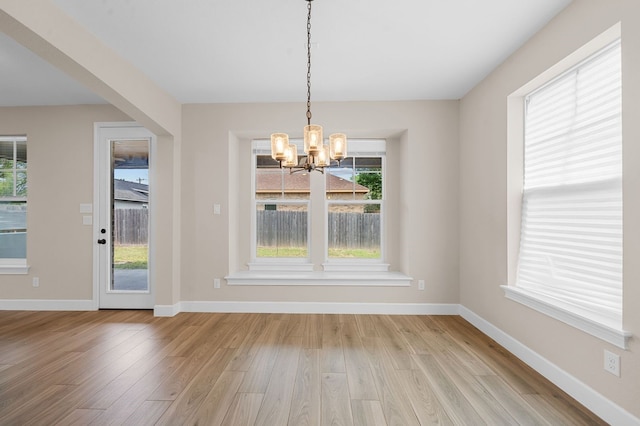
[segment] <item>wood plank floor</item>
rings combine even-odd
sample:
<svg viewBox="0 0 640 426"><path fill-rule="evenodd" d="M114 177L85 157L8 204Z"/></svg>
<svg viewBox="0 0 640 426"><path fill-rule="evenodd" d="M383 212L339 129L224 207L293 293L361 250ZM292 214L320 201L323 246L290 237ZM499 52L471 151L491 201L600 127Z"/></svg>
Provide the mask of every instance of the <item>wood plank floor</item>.
<svg viewBox="0 0 640 426"><path fill-rule="evenodd" d="M44 312L0 311L0 425L90 425L115 424L146 425L419 425L442 424L469 425L596 425L604 422L458 316L440 316L233 314L182 313L172 318L153 317L150 311Z"/></svg>

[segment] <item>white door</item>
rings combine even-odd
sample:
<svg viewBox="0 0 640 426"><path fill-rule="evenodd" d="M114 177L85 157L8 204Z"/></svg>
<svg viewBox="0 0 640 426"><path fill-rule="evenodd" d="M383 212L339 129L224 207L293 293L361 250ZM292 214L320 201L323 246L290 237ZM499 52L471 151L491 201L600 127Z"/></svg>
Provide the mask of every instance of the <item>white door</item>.
<svg viewBox="0 0 640 426"><path fill-rule="evenodd" d="M95 281L94 285L98 299L97 307L108 309L152 309L154 305L153 281L149 273L150 250L153 240L150 230L152 206L151 160L153 148L155 144L155 136L143 127L120 123L102 123L96 125L95 150L95 188L96 220L94 226L95 246L94 257Z"/></svg>

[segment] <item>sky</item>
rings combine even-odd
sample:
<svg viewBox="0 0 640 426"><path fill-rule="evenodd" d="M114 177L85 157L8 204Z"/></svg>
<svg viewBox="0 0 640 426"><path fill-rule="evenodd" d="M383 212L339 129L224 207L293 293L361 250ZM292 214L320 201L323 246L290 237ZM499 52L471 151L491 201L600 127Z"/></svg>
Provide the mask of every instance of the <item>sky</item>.
<svg viewBox="0 0 640 426"><path fill-rule="evenodd" d="M114 178L132 182L140 183L149 185L148 174L148 169L114 169Z"/></svg>

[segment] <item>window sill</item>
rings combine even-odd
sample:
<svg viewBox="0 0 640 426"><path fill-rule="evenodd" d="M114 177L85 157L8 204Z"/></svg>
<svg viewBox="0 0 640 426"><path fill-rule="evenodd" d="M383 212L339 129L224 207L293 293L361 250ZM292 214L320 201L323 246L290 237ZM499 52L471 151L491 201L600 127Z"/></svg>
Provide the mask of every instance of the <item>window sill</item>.
<svg viewBox="0 0 640 426"><path fill-rule="evenodd" d="M316 271L308 272L258 271L240 271L225 277L229 285L249 285L254 286L258 285L269 286L353 286L376 287L407 287L411 286L412 278L399 272L330 272Z"/></svg>
<svg viewBox="0 0 640 426"><path fill-rule="evenodd" d="M313 272L313 264L306 262L271 262L267 261L265 262L248 263L249 271L254 272L285 272L283 271L292 272Z"/></svg>
<svg viewBox="0 0 640 426"><path fill-rule="evenodd" d="M0 275L24 275L28 274L30 266L26 265L0 265Z"/></svg>
<svg viewBox="0 0 640 426"><path fill-rule="evenodd" d="M505 291L505 297L574 327L584 332L592 335L622 349L627 349L627 343L632 335L631 333L612 327L577 314L555 304L536 294L516 287L504 285L500 287Z"/></svg>
<svg viewBox="0 0 640 426"><path fill-rule="evenodd" d="M328 272L388 272L389 264L368 262L361 262L357 263L351 262L330 262L323 264L323 271Z"/></svg>

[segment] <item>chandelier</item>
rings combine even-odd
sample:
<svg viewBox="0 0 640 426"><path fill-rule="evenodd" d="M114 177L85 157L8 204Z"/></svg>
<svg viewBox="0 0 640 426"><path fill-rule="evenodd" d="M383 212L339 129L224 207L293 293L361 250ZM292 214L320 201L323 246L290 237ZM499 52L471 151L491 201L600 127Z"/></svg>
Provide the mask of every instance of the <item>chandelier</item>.
<svg viewBox="0 0 640 426"><path fill-rule="evenodd" d="M285 133L275 133L271 135L271 155L274 160L278 161L281 168L289 168L291 173L302 171L310 172L315 170L324 173L324 168L330 166L332 159L338 163L347 156L347 139L344 133L334 133L329 136L329 146L324 143L322 126L310 123L312 118L311 109L311 5L313 0L304 0L308 2L307 27L307 109L306 113L307 121L303 134L305 156L299 160L297 152L297 145L289 143L289 136Z"/></svg>

